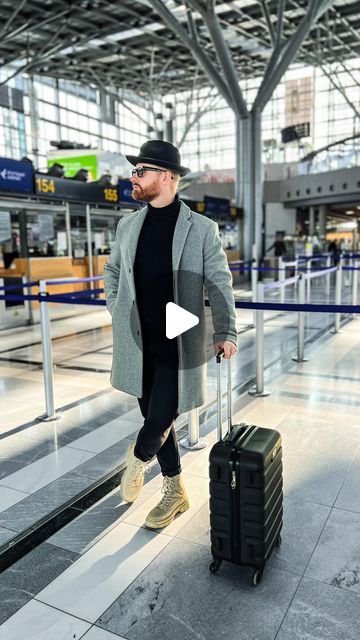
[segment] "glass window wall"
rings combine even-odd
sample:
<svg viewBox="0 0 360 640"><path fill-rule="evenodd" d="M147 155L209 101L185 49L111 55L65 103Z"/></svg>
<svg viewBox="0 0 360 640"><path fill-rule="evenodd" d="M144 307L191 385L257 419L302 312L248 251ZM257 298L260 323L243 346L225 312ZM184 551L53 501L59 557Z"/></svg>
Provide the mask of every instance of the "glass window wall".
<svg viewBox="0 0 360 640"><path fill-rule="evenodd" d="M98 89L69 82L37 77L33 78L34 100L34 112L30 114L30 78L18 76L8 83L24 91L24 115L0 106L0 155L16 158L26 155L35 161L35 166L46 167L46 154L51 149L50 140L64 139L122 154L136 152L148 136L147 125L152 119L148 109L125 101L116 103L116 126L101 122L100 97ZM345 67L335 64L327 66L327 75L319 68L294 65L284 76L264 110L262 124L264 162L285 162L297 161L309 151L352 135L359 130L359 120L351 106L360 104L360 58L345 61ZM194 92L164 96L164 102L172 102L176 105L175 143L179 143L187 131L181 150L183 163L196 171L210 167L215 170L235 168L235 120L232 112L221 97L214 97L214 90L209 96L209 88L204 88ZM297 142L282 144L281 132L286 126L310 122L310 135ZM246 102L250 109L262 78L240 81ZM189 106L193 121L199 107L206 112L188 129ZM9 76L9 69L0 69L0 81ZM343 86L347 96L347 101L335 85Z"/></svg>

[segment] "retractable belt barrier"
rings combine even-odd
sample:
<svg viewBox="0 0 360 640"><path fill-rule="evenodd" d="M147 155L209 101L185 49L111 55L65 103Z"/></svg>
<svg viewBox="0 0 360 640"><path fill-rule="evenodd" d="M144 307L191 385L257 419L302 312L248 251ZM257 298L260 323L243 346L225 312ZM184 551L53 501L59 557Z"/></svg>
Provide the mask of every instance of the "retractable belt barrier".
<svg viewBox="0 0 360 640"><path fill-rule="evenodd" d="M299 311L321 313L333 313L356 314L360 313L360 305L340 305L318 304L277 303L263 302L244 302L236 300L234 304L236 308L253 310L286 311ZM89 290L85 292L74 292L56 295L26 295L22 296L12 295L0 295L0 300L6 300L7 299L17 301L32 300L44 303L85 304L101 306L106 306L106 300L93 300L89 298L88 300L77 300L76 295L82 295L86 293L90 295L103 292L103 289ZM210 306L209 300L205 299L205 306ZM73 299L68 299L71 294Z"/></svg>
<svg viewBox="0 0 360 640"><path fill-rule="evenodd" d="M277 267L269 267L263 266L257 267L229 266L230 271L240 271L238 270L246 271L250 271L254 270L259 271L267 271L280 272L285 270L283 269L295 269L295 265L292 264L288 266L288 264L284 262L284 267L281 268ZM307 268L304 266L300 265L297 267L298 271L302 271L307 272L308 269L317 271L330 269L327 265L321 266L316 266ZM342 267L343 269L351 271L360 269L359 267L356 267L347 265ZM232 261L229 265L233 265ZM334 269L337 267L329 267Z"/></svg>
<svg viewBox="0 0 360 640"><path fill-rule="evenodd" d="M16 290L16 289L29 287L38 286L39 282L40 281L33 281L33 282L17 284L18 285L10 285L2 286L1 285L0 290L6 290L4 291L12 290ZM13 277L19 277L20 279L20 276L5 276L6 278Z"/></svg>
<svg viewBox="0 0 360 640"><path fill-rule="evenodd" d="M298 329L298 352L295 361L305 362L304 353L305 313L335 313L335 334L339 331L341 314L351 315L360 314L360 305L356 304L357 300L359 262L355 267L333 267L317 273L301 273L297 276L272 283L257 283L256 301L251 302L235 300L235 308L252 310L256 316L254 324L256 328L256 386L249 393L255 396L264 396L270 393L264 389L264 311L297 312L299 316ZM50 421L60 417L55 413L53 387L53 370L51 348L50 322L48 303L71 304L106 306L106 299L96 299L92 297L104 292L104 288L67 292L60 294L51 294L46 290L46 286L65 284L72 284L102 280L103 276L97 276L93 278L45 280L23 284L27 287L39 286L40 294L33 295L0 294L0 300L11 300L15 301L34 300L40 302L41 328L46 409L45 413L38 418L45 421ZM336 271L336 304L315 304L305 303L305 283L316 277L324 276L328 277L330 272ZM264 302L264 290L278 288L283 290L287 285L298 283L298 295L299 303L278 303ZM341 304L341 273L343 269L353 270L353 293L352 297L353 305ZM184 446L192 448L205 446L199 440L199 415L192 412L189 421L189 435ZM1 288L7 290L19 289L18 285L11 285ZM205 299L205 306L211 306L209 300ZM269 268L263 270L279 270ZM261 266L255 269L262 270Z"/></svg>

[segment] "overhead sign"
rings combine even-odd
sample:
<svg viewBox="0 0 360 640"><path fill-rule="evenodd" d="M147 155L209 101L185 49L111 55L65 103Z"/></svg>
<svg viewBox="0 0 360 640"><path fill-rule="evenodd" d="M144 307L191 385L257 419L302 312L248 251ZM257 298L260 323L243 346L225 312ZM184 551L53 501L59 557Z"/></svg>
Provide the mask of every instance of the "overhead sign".
<svg viewBox="0 0 360 640"><path fill-rule="evenodd" d="M106 205L116 205L119 201L118 190L116 186L107 186L91 183L84 183L79 181L63 178L58 178L44 174L35 173L35 190L37 195L44 196L50 199L80 201L78 202L93 203Z"/></svg>
<svg viewBox="0 0 360 640"><path fill-rule="evenodd" d="M281 135L282 143L286 143L299 140L299 139L310 136L310 125L309 121L304 123L300 123L286 127L281 130Z"/></svg>
<svg viewBox="0 0 360 640"><path fill-rule="evenodd" d="M199 323L199 318L195 315L174 303L170 302L166 304L166 337L170 339L174 338L195 326Z"/></svg>
<svg viewBox="0 0 360 640"><path fill-rule="evenodd" d="M230 200L223 198L219 198L211 196L206 196L205 194L204 200L205 210L205 214L209 216L209 217L221 215L230 216Z"/></svg>
<svg viewBox="0 0 360 640"><path fill-rule="evenodd" d="M139 204L138 201L134 200L132 197L132 185L130 181L128 180L119 180L118 185L119 197L119 201L122 203Z"/></svg>
<svg viewBox="0 0 360 640"><path fill-rule="evenodd" d="M14 191L22 193L34 193L33 176L33 168L30 162L19 161L0 157L0 190L5 191Z"/></svg>

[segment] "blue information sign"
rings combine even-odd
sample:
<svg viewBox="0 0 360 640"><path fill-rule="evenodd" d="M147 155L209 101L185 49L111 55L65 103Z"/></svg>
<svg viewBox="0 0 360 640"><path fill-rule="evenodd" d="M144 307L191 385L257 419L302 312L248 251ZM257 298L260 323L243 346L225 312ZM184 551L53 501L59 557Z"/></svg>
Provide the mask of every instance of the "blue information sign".
<svg viewBox="0 0 360 640"><path fill-rule="evenodd" d="M0 157L0 191L13 191L21 193L34 193L34 189L33 168L30 162L26 162Z"/></svg>
<svg viewBox="0 0 360 640"><path fill-rule="evenodd" d="M119 202L122 203L128 203L132 204L139 205L139 202L133 199L132 196L132 185L130 181L128 180L119 180L118 186L119 194Z"/></svg>
<svg viewBox="0 0 360 640"><path fill-rule="evenodd" d="M222 214L228 216L230 215L230 201L227 199L210 196L205 196L204 199L205 210L205 214L209 216L216 216Z"/></svg>

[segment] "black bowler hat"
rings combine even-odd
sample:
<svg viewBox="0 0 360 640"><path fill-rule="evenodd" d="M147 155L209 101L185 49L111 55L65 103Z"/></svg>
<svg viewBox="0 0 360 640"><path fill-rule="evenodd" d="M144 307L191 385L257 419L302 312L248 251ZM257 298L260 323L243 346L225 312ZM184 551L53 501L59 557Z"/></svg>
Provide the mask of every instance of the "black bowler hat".
<svg viewBox="0 0 360 640"><path fill-rule="evenodd" d="M183 176L190 172L191 169L181 166L181 159L179 151L175 146L168 142L160 140L149 140L142 145L138 156L126 155L127 160L134 166L141 162L153 164L173 171Z"/></svg>

